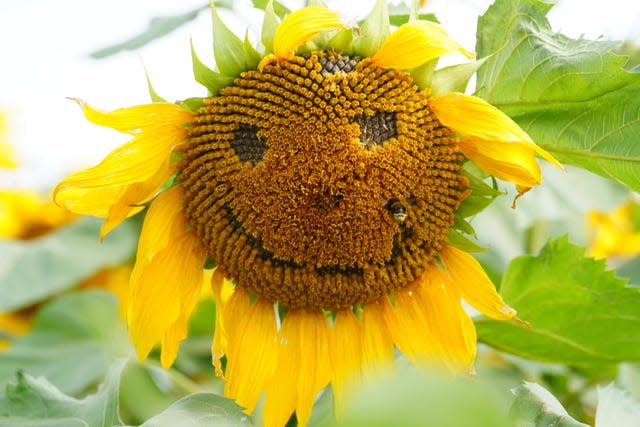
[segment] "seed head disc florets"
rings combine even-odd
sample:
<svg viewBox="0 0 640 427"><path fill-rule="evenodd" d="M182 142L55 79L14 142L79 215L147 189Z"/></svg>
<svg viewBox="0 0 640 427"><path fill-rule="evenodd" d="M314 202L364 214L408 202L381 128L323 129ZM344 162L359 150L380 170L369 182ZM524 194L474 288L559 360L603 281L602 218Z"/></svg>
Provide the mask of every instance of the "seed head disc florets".
<svg viewBox="0 0 640 427"><path fill-rule="evenodd" d="M376 67L367 59L359 60L330 52L318 52L265 66L263 70L245 72L217 96L207 100L190 126L189 137L184 146L179 178L185 189L185 211L195 233L207 249L207 253L241 287L262 298L296 308L334 309L365 303L406 286L419 276L445 243L457 209L465 194L465 180L460 174L461 157L448 131L428 108L427 94L418 90L407 72Z"/></svg>

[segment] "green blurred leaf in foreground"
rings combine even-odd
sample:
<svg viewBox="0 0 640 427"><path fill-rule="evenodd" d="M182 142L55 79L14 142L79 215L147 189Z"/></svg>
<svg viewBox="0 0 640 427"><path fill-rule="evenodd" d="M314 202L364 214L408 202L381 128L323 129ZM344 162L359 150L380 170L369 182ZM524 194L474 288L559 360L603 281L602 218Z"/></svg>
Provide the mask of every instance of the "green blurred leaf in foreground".
<svg viewBox="0 0 640 427"><path fill-rule="evenodd" d="M560 427L588 427L588 425L578 422L570 416L559 401L548 391L541 386L535 383L525 382L524 384L513 391L516 397L510 411L510 418L517 427L547 427L551 426Z"/></svg>
<svg viewBox="0 0 640 427"><path fill-rule="evenodd" d="M501 287L501 293L507 303L518 310L518 316L531 326L520 323L489 320L479 320L476 324L480 340L502 350L531 359L575 365L588 365L635 360L640 360L640 288L626 286L626 281L616 277L615 272L605 270L605 261L584 257L584 249L571 244L566 237L549 241L538 256L523 256L515 259L506 270Z"/></svg>
<svg viewBox="0 0 640 427"><path fill-rule="evenodd" d="M601 175L623 183L636 191L640 190L640 73L633 73L624 69L626 58L610 52L619 44L611 41L574 40L553 32L546 17L552 5L538 0L497 0L478 21L477 48L479 58L491 55L478 71L477 94L509 115L532 136L534 140L562 162L579 166Z"/></svg>
<svg viewBox="0 0 640 427"><path fill-rule="evenodd" d="M218 395L205 393L198 393L186 397L171 405L167 410L143 423L140 427L237 427L252 426L250 417L243 413L241 408L233 402Z"/></svg>
<svg viewBox="0 0 640 427"><path fill-rule="evenodd" d="M126 359L122 359L114 363L107 374L105 382L100 386L97 392L82 399L74 399L64 394L44 378L35 378L19 371L16 381L7 385L6 395L0 401L0 427L73 427L77 426L92 427L112 427L118 423L118 395L120 376L126 363Z"/></svg>
<svg viewBox="0 0 640 427"><path fill-rule="evenodd" d="M102 242L98 239L101 220L86 217L52 232L42 237L28 241L0 240L0 311L10 311L25 307L41 301L58 293L76 286L102 268L120 265L132 259L135 253L137 238L136 225L131 221L127 221L111 233Z"/></svg>
<svg viewBox="0 0 640 427"><path fill-rule="evenodd" d="M423 375L409 369L409 371L359 390L353 401L348 402L344 416L336 424L341 427L386 427L391 426L414 427L508 427L506 402L503 402L493 384L480 380L470 380L466 378L453 379L436 372Z"/></svg>
<svg viewBox="0 0 640 427"><path fill-rule="evenodd" d="M0 386L15 377L18 370L34 376L43 376L63 392L74 395L101 381L112 361L134 354L123 324L119 317L117 303L114 296L102 291L86 291L60 297L42 308L36 318L32 331L26 336L16 339L7 351L0 353Z"/></svg>

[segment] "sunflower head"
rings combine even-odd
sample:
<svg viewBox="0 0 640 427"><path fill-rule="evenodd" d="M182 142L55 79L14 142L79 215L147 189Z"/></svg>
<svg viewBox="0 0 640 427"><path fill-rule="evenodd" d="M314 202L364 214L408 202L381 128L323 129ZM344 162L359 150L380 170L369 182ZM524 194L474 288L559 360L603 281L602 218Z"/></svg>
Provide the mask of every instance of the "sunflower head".
<svg viewBox="0 0 640 427"><path fill-rule="evenodd" d="M461 237L474 231L464 219L482 208L468 201L477 196L495 197L497 191L466 171L466 161L487 173L516 184L522 193L542 181L535 154L558 164L506 115L479 98L432 87L432 82L447 82L446 74L434 78L435 61L444 54L472 56L435 23L415 20L390 31L385 0L378 0L370 16L358 26L338 13L316 6L299 9L279 21L269 3L262 32L263 52L232 34L213 10L216 71L206 68L194 53L194 75L208 89L209 97L176 104L159 103L102 113L81 102L89 120L129 133L134 137L95 167L69 176L56 189L56 201L76 211L107 217L103 234L149 202L132 276L128 323L141 358L160 340L163 364L170 365L186 332L186 322L199 296L203 265L217 265L211 281L219 308L212 350L217 371L226 378L225 392L251 412L262 392L266 391L265 424L283 426L294 410L304 426L316 393L331 381L339 403L354 378L366 378L381 364L391 363L394 345L418 365L441 363L456 371L471 369L475 352L475 329L461 305L461 298L494 319L512 319L516 312L504 303L477 261L465 251L474 245ZM225 354L228 363L223 371L219 360ZM247 342L258 350L248 354Z"/></svg>

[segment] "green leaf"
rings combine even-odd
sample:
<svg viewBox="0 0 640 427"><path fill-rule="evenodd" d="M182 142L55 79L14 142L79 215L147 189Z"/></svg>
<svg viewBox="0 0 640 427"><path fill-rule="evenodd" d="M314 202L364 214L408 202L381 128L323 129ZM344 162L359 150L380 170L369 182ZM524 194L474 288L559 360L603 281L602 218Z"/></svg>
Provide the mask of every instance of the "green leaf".
<svg viewBox="0 0 640 427"><path fill-rule="evenodd" d="M360 24L360 34L356 42L356 52L363 57L371 57L378 51L390 34L388 6L386 0L377 0L372 10L365 20Z"/></svg>
<svg viewBox="0 0 640 427"><path fill-rule="evenodd" d="M69 225L56 230L40 238L27 241L0 241L0 293L0 311L10 311L32 305L58 293L76 286L83 280L89 277L102 268L120 265L132 259L135 253L137 238L137 226L131 221L127 221L107 236L101 244L99 238L100 220L85 217Z"/></svg>
<svg viewBox="0 0 640 427"><path fill-rule="evenodd" d="M273 5L273 0L269 0L269 1L264 9L264 17L262 25L261 34L261 40L265 48L265 54L273 53L273 41L277 27L279 26L279 21L275 13Z"/></svg>
<svg viewBox="0 0 640 427"><path fill-rule="evenodd" d="M102 378L113 360L134 354L124 327L119 317L117 302L113 295L102 291L86 291L63 296L45 305L37 315L33 328L26 336L16 339L7 351L0 353L0 383L11 380L19 369L33 375L41 375L65 393L74 395L99 382Z"/></svg>
<svg viewBox="0 0 640 427"><path fill-rule="evenodd" d="M516 397L510 411L510 418L516 426L521 427L590 427L586 424L580 423L571 417L563 407L561 403L548 391L538 384L529 382L525 383L513 391Z"/></svg>
<svg viewBox="0 0 640 427"><path fill-rule="evenodd" d="M66 395L44 378L36 378L21 372L17 372L17 380L7 385L6 394L0 401L0 414L7 417L0 417L0 425L15 426L47 426L58 425L73 426L78 425L90 427L111 427L119 422L118 409L118 395L121 373L128 359L121 359L112 365L106 376L105 382L101 384L96 393L81 399L76 399ZM50 424L56 419L67 424Z"/></svg>
<svg viewBox="0 0 640 427"><path fill-rule="evenodd" d="M233 402L218 395L203 393L189 395L175 403L162 413L150 419L138 427L173 427L177 426L184 427L241 427L243 426L252 427L251 418L242 412L242 408Z"/></svg>
<svg viewBox="0 0 640 427"><path fill-rule="evenodd" d="M584 257L584 249L571 244L566 237L549 241L538 257L526 256L516 258L506 271L500 289L503 297L507 303L518 310L518 316L529 324L488 320L477 321L479 340L502 350L531 359L575 365L590 365L640 359L640 288L625 286L626 282L616 277L614 272L605 270L605 261Z"/></svg>
<svg viewBox="0 0 640 427"><path fill-rule="evenodd" d="M551 5L538 0L497 0L478 21L478 41L477 48L479 57L491 56L479 70L477 82L478 95L505 112L529 133L535 141L562 162L575 165L620 182L635 190L640 190L640 176L637 172L640 167L640 73L632 73L624 69L626 58L610 52L618 43L609 41L575 40L553 32L546 17Z"/></svg>
<svg viewBox="0 0 640 427"><path fill-rule="evenodd" d="M454 379L450 377L445 378L435 372L423 376L409 368L408 371L358 390L357 395L347 403L344 416L336 423L337 426L360 427L385 427L392 426L415 427L464 427L480 426L503 427L509 425L506 420L503 400L499 398L493 385L481 380L473 381L463 378Z"/></svg>
<svg viewBox="0 0 640 427"><path fill-rule="evenodd" d="M640 423L640 402L634 399L627 393L611 385L598 389L598 403L596 411L596 427L637 427Z"/></svg>
<svg viewBox="0 0 640 427"><path fill-rule="evenodd" d="M138 49L148 44L153 41L169 34L178 28L193 20L204 10L209 6L205 5L179 15L155 17L151 19L146 30L140 34L120 43L100 49L90 53L90 57L96 59L100 59L112 56L123 51L130 51Z"/></svg>
<svg viewBox="0 0 640 427"><path fill-rule="evenodd" d="M463 171L463 175L469 180L469 188L471 192L464 200L456 212L456 216L464 218L474 215L482 211L493 202L494 198L505 194L497 189L497 183L493 180L493 187L484 182L483 178L479 177L468 168Z"/></svg>
<svg viewBox="0 0 640 427"><path fill-rule="evenodd" d="M450 229L448 235L448 244L449 244L459 249L463 250L467 252L482 252L487 249L477 244L466 237L460 232L454 229Z"/></svg>
<svg viewBox="0 0 640 427"><path fill-rule="evenodd" d="M276 15L281 19L285 16L291 13L291 10L289 9L280 2L276 0L273 0L273 8ZM253 7L266 11L267 7L271 0L252 0Z"/></svg>
<svg viewBox="0 0 640 427"><path fill-rule="evenodd" d="M221 73L226 76L234 77L238 75L243 71L247 69L244 45L243 41L228 28L219 16L212 1L211 6L213 26L213 47L216 64Z"/></svg>
<svg viewBox="0 0 640 427"><path fill-rule="evenodd" d="M412 11L410 6L409 6L404 2L390 4L388 8L389 20L390 24L394 26L399 26L409 22L411 18ZM434 22L439 23L435 15L431 14L418 14L418 20L426 20Z"/></svg>
<svg viewBox="0 0 640 427"><path fill-rule="evenodd" d="M217 95L221 89L231 84L235 78L223 75L212 70L203 63L198 57L193 44L193 41L191 41L192 64L194 77L196 81L206 87L211 95Z"/></svg>

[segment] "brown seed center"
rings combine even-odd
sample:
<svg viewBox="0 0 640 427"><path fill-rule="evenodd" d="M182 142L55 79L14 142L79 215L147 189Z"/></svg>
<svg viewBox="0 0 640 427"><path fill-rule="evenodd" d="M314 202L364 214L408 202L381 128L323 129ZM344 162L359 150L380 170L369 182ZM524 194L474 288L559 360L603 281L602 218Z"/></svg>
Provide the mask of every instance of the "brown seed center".
<svg viewBox="0 0 640 427"><path fill-rule="evenodd" d="M179 178L185 187L186 215L209 254L238 285L263 298L296 308L315 307L334 309L364 303L402 288L420 275L442 248L465 190L465 180L459 174L461 157L447 129L442 126L428 107L427 93L419 91L407 73L373 67L368 59L358 61L332 52L320 52L269 65L262 71L246 71L218 96L208 99L189 129L189 138L184 146Z"/></svg>

